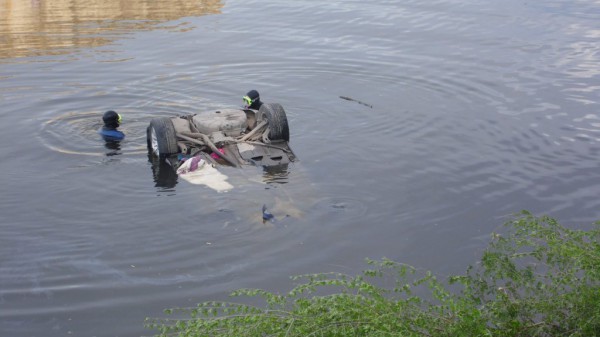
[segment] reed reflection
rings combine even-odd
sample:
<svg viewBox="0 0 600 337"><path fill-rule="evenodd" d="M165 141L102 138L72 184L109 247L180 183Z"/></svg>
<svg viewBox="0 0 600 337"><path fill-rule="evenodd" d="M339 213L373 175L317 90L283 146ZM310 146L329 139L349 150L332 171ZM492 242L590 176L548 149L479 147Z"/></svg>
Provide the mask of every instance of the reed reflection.
<svg viewBox="0 0 600 337"><path fill-rule="evenodd" d="M8 58L64 54L81 47L96 47L110 43L124 33L134 30L142 30L155 29L159 23L178 19L182 17L218 14L223 6L220 0L70 0L0 0L0 58Z"/></svg>

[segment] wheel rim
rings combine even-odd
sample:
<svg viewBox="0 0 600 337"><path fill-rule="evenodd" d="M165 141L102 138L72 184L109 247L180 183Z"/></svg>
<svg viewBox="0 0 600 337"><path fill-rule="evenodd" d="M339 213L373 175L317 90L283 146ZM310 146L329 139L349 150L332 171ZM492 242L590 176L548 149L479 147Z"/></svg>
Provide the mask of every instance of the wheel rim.
<svg viewBox="0 0 600 337"><path fill-rule="evenodd" d="M157 136L154 128L152 126L151 131L151 142L152 152L158 156L160 155L158 144Z"/></svg>

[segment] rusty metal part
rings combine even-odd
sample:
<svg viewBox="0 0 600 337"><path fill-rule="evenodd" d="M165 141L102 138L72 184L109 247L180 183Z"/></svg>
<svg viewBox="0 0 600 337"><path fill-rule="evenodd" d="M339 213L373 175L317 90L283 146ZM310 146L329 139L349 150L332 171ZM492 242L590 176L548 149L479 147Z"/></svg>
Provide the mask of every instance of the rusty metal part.
<svg viewBox="0 0 600 337"><path fill-rule="evenodd" d="M266 121L262 121L252 130L241 138L242 139L238 140L243 142L247 140L253 136L258 133L258 131L268 124L268 122Z"/></svg>
<svg viewBox="0 0 600 337"><path fill-rule="evenodd" d="M239 164L224 153L221 153L214 143L210 140L208 136L201 133L195 133L203 140L200 141L191 137L186 136L182 134L177 134L177 138L178 137L196 144L202 145L206 145L215 153L223 159L235 167L239 167Z"/></svg>

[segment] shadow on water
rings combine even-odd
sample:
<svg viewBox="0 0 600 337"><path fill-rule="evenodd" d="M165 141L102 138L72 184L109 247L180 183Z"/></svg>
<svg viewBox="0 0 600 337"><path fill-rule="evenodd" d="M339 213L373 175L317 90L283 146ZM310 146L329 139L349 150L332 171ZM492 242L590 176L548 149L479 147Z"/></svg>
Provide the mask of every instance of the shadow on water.
<svg viewBox="0 0 600 337"><path fill-rule="evenodd" d="M55 0L51 1L37 0L26 1L14 0L0 1L0 59L9 58L67 54L75 48L104 46L111 43L116 39L137 30L150 30L160 28L183 32L194 28L183 22L175 26L161 27L161 23L186 17L213 14L219 14L223 5L220 0L181 0L174 3L170 2L143 0Z"/></svg>

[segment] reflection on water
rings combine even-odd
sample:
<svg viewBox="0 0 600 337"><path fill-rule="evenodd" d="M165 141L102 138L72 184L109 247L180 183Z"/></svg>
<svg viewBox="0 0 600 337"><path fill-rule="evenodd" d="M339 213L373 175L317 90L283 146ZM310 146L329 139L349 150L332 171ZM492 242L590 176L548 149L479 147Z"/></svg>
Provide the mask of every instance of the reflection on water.
<svg viewBox="0 0 600 337"><path fill-rule="evenodd" d="M145 0L54 0L50 1L38 0L0 0L0 58L6 58L63 54L69 52L71 48L101 46L109 43L121 35L129 33L133 30L144 30L156 28L158 23L174 20L184 17L220 13L222 5L220 0L179 0L164 2ZM193 28L183 24L176 28L179 32Z"/></svg>
<svg viewBox="0 0 600 337"><path fill-rule="evenodd" d="M173 188L177 185L178 181L178 176L174 169L163 160L161 160L152 154L148 153L148 162L151 163L151 167L153 175L153 179L156 187L160 188L164 191L173 191Z"/></svg>
<svg viewBox="0 0 600 337"><path fill-rule="evenodd" d="M267 166L263 167L263 179L265 183L278 183L283 184L287 183L289 172L289 164L283 164L274 166L267 167Z"/></svg>
<svg viewBox="0 0 600 337"><path fill-rule="evenodd" d="M106 153L106 156L110 156L119 155L121 154L121 150L120 141L109 140L105 140L105 148L110 151Z"/></svg>

